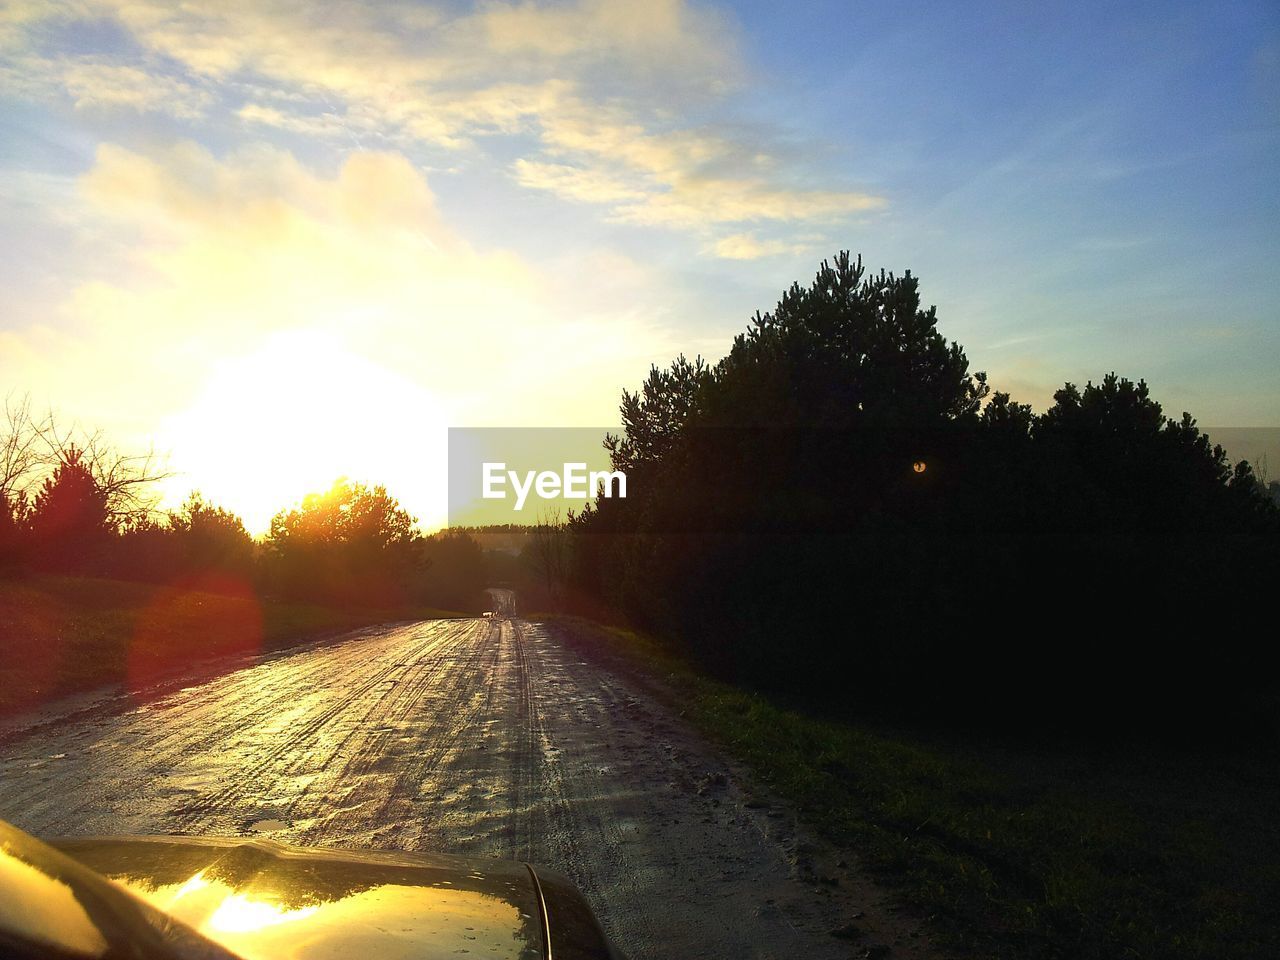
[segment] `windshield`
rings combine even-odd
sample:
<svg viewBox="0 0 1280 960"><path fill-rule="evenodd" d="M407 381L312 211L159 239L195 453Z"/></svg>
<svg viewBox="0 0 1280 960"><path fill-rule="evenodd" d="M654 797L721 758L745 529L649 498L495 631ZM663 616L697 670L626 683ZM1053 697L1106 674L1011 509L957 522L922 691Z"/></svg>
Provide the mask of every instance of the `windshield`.
<svg viewBox="0 0 1280 960"><path fill-rule="evenodd" d="M1018 3L708 0L8 0L0 8L0 815L16 832L0 867L0 938L79 956L184 948L240 957L802 960L1280 956L1275 803L1280 691L1269 648L1280 563L1280 7L1274 0Z"/></svg>

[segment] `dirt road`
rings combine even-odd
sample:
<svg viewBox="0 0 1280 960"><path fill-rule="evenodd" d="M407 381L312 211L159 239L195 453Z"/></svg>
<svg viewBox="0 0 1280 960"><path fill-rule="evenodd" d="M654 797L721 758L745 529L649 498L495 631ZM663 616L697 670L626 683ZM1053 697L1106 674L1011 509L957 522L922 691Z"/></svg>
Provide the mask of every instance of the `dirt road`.
<svg viewBox="0 0 1280 960"><path fill-rule="evenodd" d="M560 869L577 881L614 939L636 960L648 958L846 958L865 954L866 942L831 936L860 912L886 917L881 901L853 883L819 882L811 847L798 835L786 811L757 799L706 743L640 689L582 658L550 627L516 619L434 621L358 632L337 643L304 648L144 702L115 701L53 717L25 719L0 739L0 816L38 835L126 833L221 835L261 833L292 843L436 851L531 861ZM895 955L915 955L918 942L903 943L901 930Z"/></svg>

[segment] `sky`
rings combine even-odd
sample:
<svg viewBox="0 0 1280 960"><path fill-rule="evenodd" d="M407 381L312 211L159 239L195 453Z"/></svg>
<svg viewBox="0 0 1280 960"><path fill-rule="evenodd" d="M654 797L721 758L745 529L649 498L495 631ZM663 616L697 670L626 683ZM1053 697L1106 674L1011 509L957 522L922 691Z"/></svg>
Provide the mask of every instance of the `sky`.
<svg viewBox="0 0 1280 960"><path fill-rule="evenodd" d="M1061 383L1097 380L1110 371L1147 380L1169 414L1190 411L1203 425L1280 427L1280 8L1273 3L918 3L484 2L189 3L154 0L0 1L0 389L109 434L124 449L152 445L168 458L170 503L195 486L261 531L274 511L342 475L385 484L430 527L442 517L446 427L612 425L620 393L681 352L719 359L749 318L839 249L858 251L870 268L915 272L943 330L999 388L1043 410Z"/></svg>

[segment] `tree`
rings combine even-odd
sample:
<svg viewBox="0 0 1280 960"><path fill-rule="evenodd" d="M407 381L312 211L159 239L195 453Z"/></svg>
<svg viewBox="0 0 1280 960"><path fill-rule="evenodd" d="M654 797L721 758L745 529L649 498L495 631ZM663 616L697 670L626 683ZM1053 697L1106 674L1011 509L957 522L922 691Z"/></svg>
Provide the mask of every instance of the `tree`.
<svg viewBox="0 0 1280 960"><path fill-rule="evenodd" d="M32 503L28 523L39 564L50 568L83 570L100 560L100 551L113 528L107 493L100 487L82 451L73 445L68 447L62 459L42 484Z"/></svg>
<svg viewBox="0 0 1280 960"><path fill-rule="evenodd" d="M12 572L28 561L29 541L27 534L30 504L29 494L39 475L46 468L45 449L41 437L41 424L32 416L30 398L10 395L5 399L3 420L0 424L0 573Z"/></svg>
<svg viewBox="0 0 1280 960"><path fill-rule="evenodd" d="M996 391L983 408L980 417L980 422L990 434L1012 442L1023 441L1029 438L1036 421L1031 405L1014 402L1009 393Z"/></svg>
<svg viewBox="0 0 1280 960"><path fill-rule="evenodd" d="M327 492L305 496L299 508L280 512L272 519L268 542L281 550L291 543L346 543L370 547L377 550L394 549L410 543L414 537L414 520L382 486L370 487L341 478Z"/></svg>
<svg viewBox="0 0 1280 960"><path fill-rule="evenodd" d="M923 309L914 275L868 274L844 252L821 266L812 284L791 286L771 313L756 315L725 358L712 366L680 358L621 399L625 435L608 442L615 468L628 470L628 499L601 499L570 522L575 587L602 595L634 619L682 641L710 667L740 680L860 709L976 715L1009 723L1107 723L1123 716L1187 728L1265 700L1266 677L1240 616L1276 578L1278 519L1248 464L1230 465L1187 416L1166 418L1145 383L1110 375L1081 389L1066 383L1041 417L973 372L962 348L941 336L934 308Z"/></svg>
<svg viewBox="0 0 1280 960"><path fill-rule="evenodd" d="M13 504L26 493L36 477L47 464L47 450L43 440L47 426L32 415L29 396L16 397L11 395L5 398L4 421L0 425L0 498Z"/></svg>
<svg viewBox="0 0 1280 960"><path fill-rule="evenodd" d="M8 574L21 564L23 556L26 504L24 499L16 498L11 499L8 495L0 494L0 575Z"/></svg>
<svg viewBox="0 0 1280 960"><path fill-rule="evenodd" d="M918 280L909 270L900 277L884 272L866 277L860 256L855 262L845 250L831 262L823 261L812 284L805 288L795 283L770 313L757 314L746 332L737 336L729 354L718 368L711 397L718 422L756 425L777 424L838 428L865 421L900 427L925 427L975 414L987 392L985 373L970 374L968 361L960 344L948 342L937 329L936 307L922 309Z"/></svg>
<svg viewBox="0 0 1280 960"><path fill-rule="evenodd" d="M155 452L135 453L122 452L109 442L101 431L83 430L76 425L64 426L50 413L38 426L39 435L44 447L44 462L56 465L67 461L73 453L88 471L103 499L109 525L114 530L143 518L154 518L160 497L158 483L172 475L161 464Z"/></svg>
<svg viewBox="0 0 1280 960"><path fill-rule="evenodd" d="M421 571L421 539L415 528L415 519L381 486L370 487L341 478L325 493L308 495L298 508L281 512L272 519L266 545L271 557L275 582L285 591L299 596L338 597L351 602L388 603L402 600Z"/></svg>
<svg viewBox="0 0 1280 960"><path fill-rule="evenodd" d="M907 588L886 571L908 571L922 555L932 563L964 564L964 555L949 546L931 552L923 529L896 536L892 531L937 513L945 478L956 473L957 450L976 425L988 389L984 373L971 373L963 349L940 335L935 308L924 309L914 275L869 274L846 251L821 264L810 286L792 285L771 312L755 315L725 358L713 366L680 356L666 370L653 369L638 391L623 393L621 412L625 435L607 443L614 467L628 473L628 499L600 500L570 523L577 585L603 590L634 618L682 635L715 666L784 684L819 669L835 597L859 579L888 598ZM892 634L859 635L859 653L869 663ZM1024 420L1023 411L1002 398L996 410ZM913 462L933 464L927 477L912 473ZM864 542L866 557L849 560Z"/></svg>
<svg viewBox="0 0 1280 960"><path fill-rule="evenodd" d="M127 528L142 528L155 517L156 482L166 476L153 454L135 455L121 453L105 441L101 433L81 430L75 424L65 428L51 412L40 418L33 414L29 397L8 396L0 426L0 566L12 571L30 563L53 568L97 569L104 573L113 562L110 539Z"/></svg>
<svg viewBox="0 0 1280 960"><path fill-rule="evenodd" d="M453 611L478 612L488 604L483 590L489 585L489 566L485 554L477 540L464 530L444 530L424 539L422 547L423 571L421 596L423 601L435 607Z"/></svg>
<svg viewBox="0 0 1280 960"><path fill-rule="evenodd" d="M240 517L207 501L199 491L193 491L179 509L168 514L168 527L179 542L183 565L190 571L199 574L209 573L236 574L247 577L251 572L254 558L254 545Z"/></svg>
<svg viewBox="0 0 1280 960"><path fill-rule="evenodd" d="M566 583L571 567L571 547L568 533L558 514L553 512L540 516L538 523L530 530L530 538L521 558L532 570L547 603L552 610L559 610L563 602Z"/></svg>
<svg viewBox="0 0 1280 960"><path fill-rule="evenodd" d="M1042 460L1041 473L1063 520L1074 526L1083 523L1110 531L1137 530L1159 533L1237 529L1250 512L1265 508L1265 495L1247 461L1231 466L1222 447L1211 444L1188 412L1179 419L1167 418L1143 381L1134 382L1110 372L1099 384L1088 383L1082 391L1070 382L1054 394L1054 405L1039 418L1034 426L1037 454Z"/></svg>
<svg viewBox="0 0 1280 960"><path fill-rule="evenodd" d="M610 453L613 468L631 474L643 469L645 465L659 462L697 411L700 396L714 375L700 355L691 362L681 353L666 370L653 366L646 380L635 394L624 390L620 410L624 432L620 437L608 436L604 444Z"/></svg>

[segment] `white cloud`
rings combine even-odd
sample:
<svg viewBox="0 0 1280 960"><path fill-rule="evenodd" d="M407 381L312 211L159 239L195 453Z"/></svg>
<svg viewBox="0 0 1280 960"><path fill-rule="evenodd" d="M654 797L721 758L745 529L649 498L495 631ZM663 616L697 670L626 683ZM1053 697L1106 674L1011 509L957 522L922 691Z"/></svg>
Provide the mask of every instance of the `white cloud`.
<svg viewBox="0 0 1280 960"><path fill-rule="evenodd" d="M600 170L563 164L518 159L513 166L517 181L527 187L549 191L568 199L589 203L606 204L641 201L646 196L641 189L625 183L623 179Z"/></svg>
<svg viewBox="0 0 1280 960"><path fill-rule="evenodd" d="M55 88L80 107L164 110L188 120L213 109L213 99L252 130L278 129L343 142L369 136L386 145L427 144L450 150L469 149L488 136L514 137L521 154L510 167L518 184L598 206L612 220L703 233L719 225L762 221L798 225L836 220L883 205L882 198L828 184L812 184L752 136L685 118L715 115L717 103L748 81L733 20L713 7L680 0L573 0L557 3L487 2L466 13L410 3L341 2L305 5L236 0L198 7L155 0L84 0L63 6L20 5L0 31L9 40L8 73L27 95L47 98ZM65 31L91 19L111 20L126 32L142 53L99 51L76 58L42 49L42 21L56 22Z"/></svg>
<svg viewBox="0 0 1280 960"><path fill-rule="evenodd" d="M88 59L64 60L58 64L61 82L77 108L129 108L137 111L165 112L184 119L192 119L203 115L213 100L211 94L183 80L134 66Z"/></svg>
<svg viewBox="0 0 1280 960"><path fill-rule="evenodd" d="M752 233L741 233L723 237L716 241L713 248L715 255L723 259L752 260L776 255L805 253L813 249L811 244L797 244L774 240L762 240Z"/></svg>
<svg viewBox="0 0 1280 960"><path fill-rule="evenodd" d="M713 133L682 129L651 132L618 109L595 109L585 104L565 102L555 114L542 119L542 138L549 154L574 159L574 164L517 161L514 168L518 182L568 199L607 205L612 218L620 222L703 231L724 224L772 221L797 224L830 222L885 206L884 198L855 191L812 189L772 176L777 164L757 147Z"/></svg>

